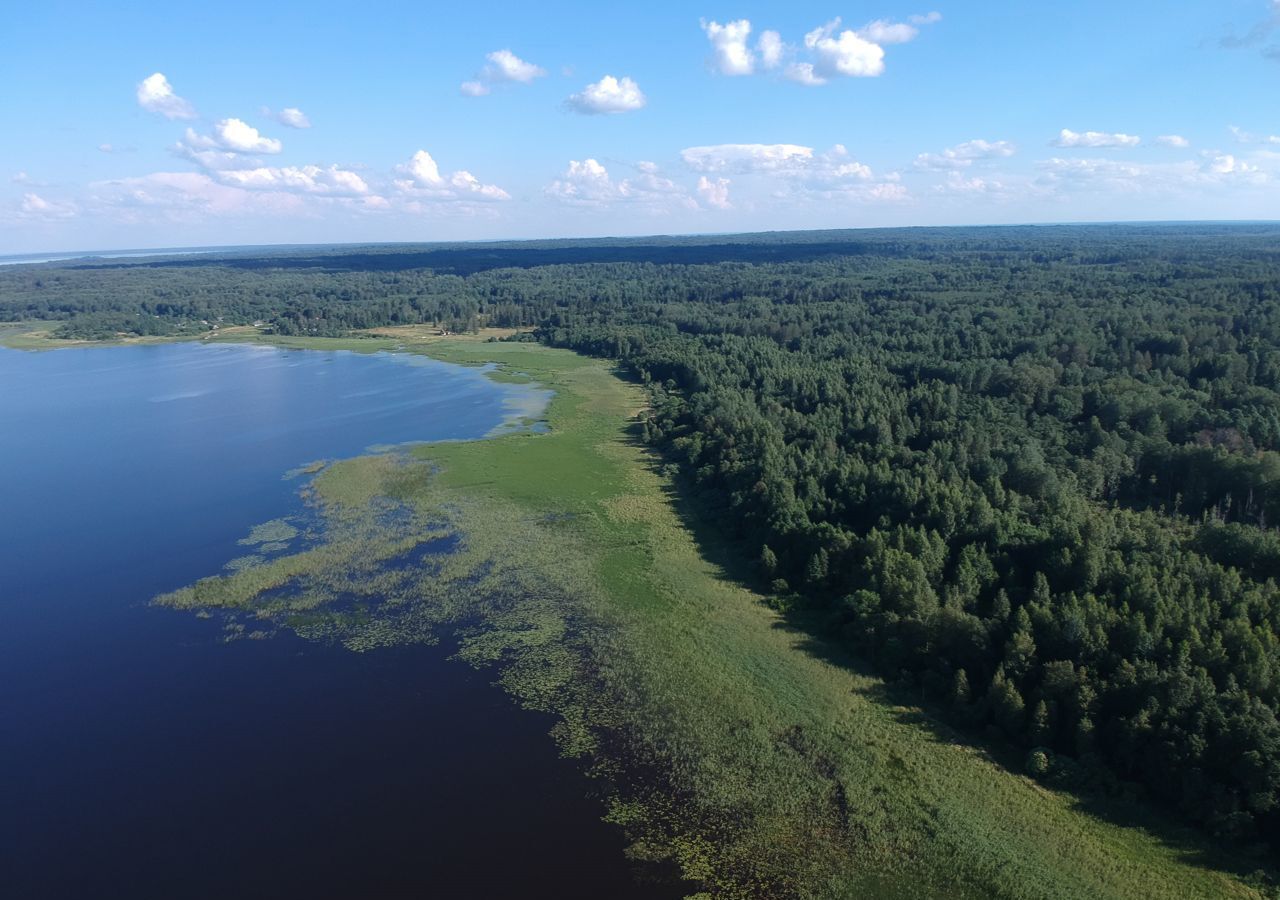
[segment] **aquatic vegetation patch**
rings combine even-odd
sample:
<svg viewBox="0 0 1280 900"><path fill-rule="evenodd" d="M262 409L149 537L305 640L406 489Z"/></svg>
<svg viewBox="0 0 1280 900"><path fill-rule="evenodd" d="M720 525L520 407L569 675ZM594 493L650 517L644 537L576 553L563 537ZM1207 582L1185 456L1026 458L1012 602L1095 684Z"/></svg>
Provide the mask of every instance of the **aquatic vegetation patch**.
<svg viewBox="0 0 1280 900"><path fill-rule="evenodd" d="M317 460L289 470L282 476L283 480L292 480L316 474L325 468L328 464L328 460Z"/></svg>
<svg viewBox="0 0 1280 900"><path fill-rule="evenodd" d="M298 536L299 532L287 519L279 518L255 526L247 537L240 540L239 544L248 546L275 543L286 543Z"/></svg>

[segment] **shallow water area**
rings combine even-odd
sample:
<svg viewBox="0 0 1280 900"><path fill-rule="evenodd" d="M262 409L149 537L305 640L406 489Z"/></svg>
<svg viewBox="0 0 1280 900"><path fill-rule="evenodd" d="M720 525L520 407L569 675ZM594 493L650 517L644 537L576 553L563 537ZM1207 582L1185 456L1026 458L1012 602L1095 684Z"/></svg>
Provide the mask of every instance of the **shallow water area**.
<svg viewBox="0 0 1280 900"><path fill-rule="evenodd" d="M494 383L482 372L406 354L288 351L268 347L183 343L29 353L0 349L0 765L0 882L11 897L221 897L655 896L655 887L634 885L618 832L605 824L574 764L558 758L546 718L519 710L484 674L447 659L447 647L406 647L361 654L284 635L225 643L220 621L148 606L149 598L211 574L250 551L242 542L255 524L301 520L300 477L283 477L312 463L413 441L475 439L516 425L542 409L548 393L532 385ZM267 537L289 540L289 529L278 526Z"/></svg>

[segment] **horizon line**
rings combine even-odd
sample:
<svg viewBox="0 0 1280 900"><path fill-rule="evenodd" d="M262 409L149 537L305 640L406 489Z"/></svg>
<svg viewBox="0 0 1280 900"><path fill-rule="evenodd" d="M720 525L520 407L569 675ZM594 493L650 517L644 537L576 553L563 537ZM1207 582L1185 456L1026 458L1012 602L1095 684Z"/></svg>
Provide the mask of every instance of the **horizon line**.
<svg viewBox="0 0 1280 900"><path fill-rule="evenodd" d="M1097 220L1056 220L1013 223L977 223L953 225L852 226L839 228L783 229L752 231L667 232L630 235L619 234L586 236L536 237L515 237L455 240L361 241L296 242L115 248L64 251L52 250L0 255L0 265L36 264L90 258L100 258L111 255L156 256L233 252L239 250L283 250L320 247L395 247L472 245L479 246L516 243L579 242L615 240L634 241L679 238L702 238L846 232L1036 228L1041 227L1082 227L1095 226L1280 225L1280 219L1101 219Z"/></svg>

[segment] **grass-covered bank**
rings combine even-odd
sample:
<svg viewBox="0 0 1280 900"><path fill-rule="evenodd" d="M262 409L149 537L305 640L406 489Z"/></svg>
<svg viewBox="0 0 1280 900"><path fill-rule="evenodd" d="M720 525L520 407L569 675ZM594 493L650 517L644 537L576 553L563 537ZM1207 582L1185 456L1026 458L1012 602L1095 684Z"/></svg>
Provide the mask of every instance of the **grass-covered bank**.
<svg viewBox="0 0 1280 900"><path fill-rule="evenodd" d="M527 703L561 713L558 737L569 752L583 752L618 787L610 818L630 829L638 858L674 857L693 880L722 895L1057 897L1247 897L1253 892L1202 862L1199 844L1169 841L1093 818L1070 799L1010 773L971 748L947 741L912 709L892 706L877 682L832 661L768 609L762 598L731 582L701 553L652 457L634 437L634 418L646 400L641 389L618 378L606 364L542 346L455 340L416 343L414 334L392 332L376 340L339 343L306 338L299 346L381 349L400 343L444 360L470 364L494 362L555 389L547 432L419 448L412 459L368 457L330 465L310 483L324 529L314 542L163 599L176 606L237 611L239 616L362 647L427 638L443 623L461 623L463 655L475 662L498 662L503 683Z"/></svg>

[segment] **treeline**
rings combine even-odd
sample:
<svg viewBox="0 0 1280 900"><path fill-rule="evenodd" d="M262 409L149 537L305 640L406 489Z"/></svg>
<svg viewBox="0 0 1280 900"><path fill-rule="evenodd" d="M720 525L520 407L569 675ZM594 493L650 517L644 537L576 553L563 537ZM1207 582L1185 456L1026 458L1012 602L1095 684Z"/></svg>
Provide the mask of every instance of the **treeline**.
<svg viewBox="0 0 1280 900"><path fill-rule="evenodd" d="M341 253L234 261L82 268L32 267L0 274L0 319L55 318L73 328L95 316L145 317L183 329L204 321L265 321L282 333L331 333L367 326L416 322L534 326L545 341L622 360L653 392L644 436L683 471L685 483L739 541L768 589L960 723L1023 748L1031 773L1059 785L1156 796L1219 835L1280 847L1280 480L1280 229L1272 227L1111 227L921 230L653 243L605 242L574 246L415 249L401 261L435 268L399 268L391 249L368 272L342 264Z"/></svg>

